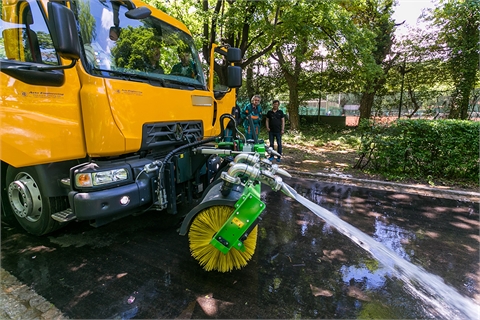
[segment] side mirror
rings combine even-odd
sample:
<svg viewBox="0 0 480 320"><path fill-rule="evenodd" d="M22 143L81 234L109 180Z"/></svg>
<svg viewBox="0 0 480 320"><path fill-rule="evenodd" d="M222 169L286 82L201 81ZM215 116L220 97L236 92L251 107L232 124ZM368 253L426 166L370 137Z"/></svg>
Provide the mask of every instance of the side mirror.
<svg viewBox="0 0 480 320"><path fill-rule="evenodd" d="M227 69L227 86L230 88L238 88L242 86L242 71L241 67L237 66L228 66Z"/></svg>
<svg viewBox="0 0 480 320"><path fill-rule="evenodd" d="M137 20L146 18L150 16L151 14L151 10L146 7L137 7L139 8L132 9L126 12L125 15L127 17L131 19Z"/></svg>
<svg viewBox="0 0 480 320"><path fill-rule="evenodd" d="M58 2L48 2L48 11L49 25L54 47L61 57L72 60L78 60L80 57L80 44L74 14L70 9Z"/></svg>
<svg viewBox="0 0 480 320"><path fill-rule="evenodd" d="M229 47L227 53L227 60L232 63L241 62L242 60L242 54L240 49L239 48Z"/></svg>

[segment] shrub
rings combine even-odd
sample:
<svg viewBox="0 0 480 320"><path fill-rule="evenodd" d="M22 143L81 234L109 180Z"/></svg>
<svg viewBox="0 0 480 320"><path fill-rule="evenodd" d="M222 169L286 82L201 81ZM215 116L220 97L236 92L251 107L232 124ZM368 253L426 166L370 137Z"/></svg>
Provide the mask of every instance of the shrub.
<svg viewBox="0 0 480 320"><path fill-rule="evenodd" d="M391 177L406 178L419 178L464 179L469 181L478 182L479 176L479 144L480 122L475 122L463 120L409 120L399 120L389 125L374 125L370 122L362 122L359 127L362 133L360 153L360 159L354 167L364 169L368 169Z"/></svg>
<svg viewBox="0 0 480 320"><path fill-rule="evenodd" d="M326 145L326 144L335 145L340 149L344 149L357 148L360 144L360 139L356 129L350 128L336 128L321 124L306 124L302 126L300 131L287 131L282 138L282 142L300 145L320 147ZM268 138L268 133L265 134Z"/></svg>

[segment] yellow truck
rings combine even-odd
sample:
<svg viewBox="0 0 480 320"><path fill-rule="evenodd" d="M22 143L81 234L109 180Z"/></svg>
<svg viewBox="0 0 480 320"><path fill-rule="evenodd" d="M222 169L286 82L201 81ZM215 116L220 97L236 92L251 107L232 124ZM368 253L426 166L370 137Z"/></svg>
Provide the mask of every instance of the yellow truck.
<svg viewBox="0 0 480 320"><path fill-rule="evenodd" d="M194 150L209 143L213 144L221 133L220 116L230 112L235 104L235 88L241 87L241 69L233 64L241 60L240 49L213 45L209 66L203 66L191 35L185 25L163 12L136 0L127 1L86 0L64 1L3 0L0 46L0 134L2 215L14 215L25 230L37 236L52 232L73 219L88 220L94 226L100 226L125 216L149 210L166 210L173 215L178 213L178 205L199 197L218 174L222 162L214 152L203 154ZM213 70L213 60L224 63L225 76L216 77ZM221 83L216 83L215 79L226 79ZM208 72L208 80L204 73L204 67Z"/></svg>

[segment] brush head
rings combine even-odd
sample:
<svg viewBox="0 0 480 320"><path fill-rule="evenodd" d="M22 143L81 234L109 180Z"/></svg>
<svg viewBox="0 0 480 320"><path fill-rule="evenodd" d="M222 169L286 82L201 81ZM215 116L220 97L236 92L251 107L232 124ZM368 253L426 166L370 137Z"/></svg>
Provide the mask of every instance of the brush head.
<svg viewBox="0 0 480 320"><path fill-rule="evenodd" d="M212 206L200 212L193 220L188 234L190 245L190 250L192 255L206 271L216 270L220 272L228 272L234 269L240 269L246 265L253 255L256 247L258 225L254 228L243 242L246 251L240 251L233 248L226 254L224 254L209 243L217 232L229 218L235 209L235 208L227 206Z"/></svg>

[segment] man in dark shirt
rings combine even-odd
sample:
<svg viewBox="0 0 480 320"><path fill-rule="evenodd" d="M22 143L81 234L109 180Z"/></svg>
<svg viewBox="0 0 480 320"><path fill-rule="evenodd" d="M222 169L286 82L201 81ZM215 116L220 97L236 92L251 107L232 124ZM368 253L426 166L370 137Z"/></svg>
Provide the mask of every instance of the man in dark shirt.
<svg viewBox="0 0 480 320"><path fill-rule="evenodd" d="M274 141L276 138L277 144L277 151L281 156L282 152L282 146L281 137L284 132L285 124L285 116L282 110L279 109L279 100L274 100L272 104L272 109L267 112L266 119L266 128L269 133L269 137L270 147L274 148ZM272 155L269 160L273 162L274 158ZM280 156L275 161L280 162Z"/></svg>

